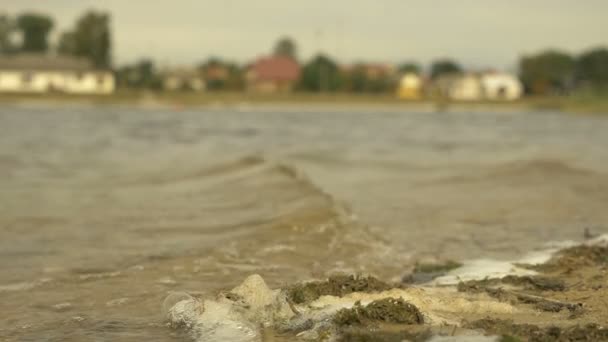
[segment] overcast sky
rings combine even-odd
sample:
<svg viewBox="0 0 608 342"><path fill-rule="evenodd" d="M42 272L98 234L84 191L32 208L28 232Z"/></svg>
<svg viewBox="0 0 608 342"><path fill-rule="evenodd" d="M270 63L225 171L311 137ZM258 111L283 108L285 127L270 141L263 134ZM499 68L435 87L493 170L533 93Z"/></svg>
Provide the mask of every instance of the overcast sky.
<svg viewBox="0 0 608 342"><path fill-rule="evenodd" d="M146 0L1 0L0 9L12 15L30 9L50 14L56 21L56 32L67 29L84 10L92 8L111 12L112 20L115 61L121 64L147 55L166 65L180 65L198 62L212 56L222 56L239 62L243 62L269 52L279 36L288 35L298 43L300 57L306 59L321 49L345 63L360 60L394 63L411 60L426 65L435 58L449 56L472 68L494 67L504 69L514 68L518 56L548 48L559 48L571 52L578 52L592 47L608 45L608 0L411 0Z"/></svg>

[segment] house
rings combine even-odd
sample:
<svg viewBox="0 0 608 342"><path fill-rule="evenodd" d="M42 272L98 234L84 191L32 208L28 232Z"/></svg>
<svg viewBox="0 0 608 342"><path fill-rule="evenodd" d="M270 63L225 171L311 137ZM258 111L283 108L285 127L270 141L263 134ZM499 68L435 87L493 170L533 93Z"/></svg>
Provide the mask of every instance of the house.
<svg viewBox="0 0 608 342"><path fill-rule="evenodd" d="M440 96L448 98L452 100L461 101L500 100L515 100L521 97L523 91L523 87L520 81L514 76L506 73L490 72L485 72L481 73L453 74L440 76L436 81L434 85Z"/></svg>
<svg viewBox="0 0 608 342"><path fill-rule="evenodd" d="M482 74L480 78L481 83L484 90L484 95L487 100L515 100L521 97L523 93L523 85L519 79L515 76L510 74L497 72L487 72Z"/></svg>
<svg viewBox="0 0 608 342"><path fill-rule="evenodd" d="M170 91L186 90L197 91L204 91L206 88L206 84L203 73L195 69L185 68L176 68L174 69L168 69L161 72L162 76L163 89Z"/></svg>
<svg viewBox="0 0 608 342"><path fill-rule="evenodd" d="M448 90L447 94L450 99L458 101L471 101L482 100L484 97L484 91L482 85L478 76L474 74L465 74L459 76L454 79Z"/></svg>
<svg viewBox="0 0 608 342"><path fill-rule="evenodd" d="M111 70L95 69L87 59L68 56L55 56L39 54L16 54L18 55L0 56L0 93L47 93L54 92L74 94L111 94L115 89L115 79Z"/></svg>
<svg viewBox="0 0 608 342"><path fill-rule="evenodd" d="M402 99L411 100L420 99L422 95L423 85L423 79L416 73L408 72L403 75L400 80L398 85L397 94L398 98Z"/></svg>
<svg viewBox="0 0 608 342"><path fill-rule="evenodd" d="M294 60L286 56L278 56L264 57L259 59L252 64L247 70L246 75L247 89L251 91L266 93L287 92L292 90L295 84L300 79L301 71L299 64Z"/></svg>
<svg viewBox="0 0 608 342"><path fill-rule="evenodd" d="M462 75L458 73L451 73L449 74L444 74L439 76L432 81L432 87L431 93L436 96L443 98L450 98L450 90L453 88L457 81Z"/></svg>

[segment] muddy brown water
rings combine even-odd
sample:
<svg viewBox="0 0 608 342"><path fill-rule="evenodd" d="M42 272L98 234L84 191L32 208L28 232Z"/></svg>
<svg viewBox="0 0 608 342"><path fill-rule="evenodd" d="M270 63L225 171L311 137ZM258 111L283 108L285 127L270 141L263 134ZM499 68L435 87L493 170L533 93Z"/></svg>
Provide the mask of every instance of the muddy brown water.
<svg viewBox="0 0 608 342"><path fill-rule="evenodd" d="M0 340L71 340L180 341L187 336L164 326L160 310L162 300L172 291L186 291L203 297L240 283L248 274L259 273L273 286L322 277L337 271L371 273L388 280L401 278L418 259L514 258L547 242L581 238L585 227L599 233L608 230L608 119L555 113L478 112L418 113L392 109L310 109L302 108L174 110L170 108L87 107L2 105L0 111Z"/></svg>

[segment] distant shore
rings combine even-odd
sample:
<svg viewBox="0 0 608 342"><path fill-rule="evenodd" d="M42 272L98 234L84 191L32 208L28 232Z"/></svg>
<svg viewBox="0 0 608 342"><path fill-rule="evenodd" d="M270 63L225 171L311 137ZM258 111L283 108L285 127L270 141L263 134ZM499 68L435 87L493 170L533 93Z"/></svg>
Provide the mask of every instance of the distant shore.
<svg viewBox="0 0 608 342"><path fill-rule="evenodd" d="M528 97L515 101L478 101L456 102L437 99L401 100L390 94L375 95L371 94L320 94L300 93L278 94L258 94L239 92L209 92L205 93L183 92L164 92L121 90L109 95L26 94L0 94L0 104L97 105L120 105L142 107L152 107L179 109L197 107L236 109L241 110L264 108L287 109L340 109L358 108L374 110L408 110L422 112L461 111L556 111L586 114L608 114L608 96Z"/></svg>

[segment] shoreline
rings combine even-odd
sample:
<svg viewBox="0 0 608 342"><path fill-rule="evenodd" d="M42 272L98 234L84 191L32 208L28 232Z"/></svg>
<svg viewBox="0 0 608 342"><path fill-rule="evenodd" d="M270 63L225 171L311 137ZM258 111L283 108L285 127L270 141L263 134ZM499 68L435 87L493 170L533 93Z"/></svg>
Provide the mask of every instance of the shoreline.
<svg viewBox="0 0 608 342"><path fill-rule="evenodd" d="M170 326L188 332L195 341L219 341L227 337L235 341L405 341L568 341L573 340L608 341L608 328L604 326L608 312L603 300L608 290L605 284L608 261L608 235L603 235L578 244L570 243L533 253L519 260L507 262L485 260L481 266L478 260L461 264L452 263L429 268L421 268L418 272L434 276L431 281L388 283L371 276L351 275L334 275L326 279L292 284L278 289L270 289L259 275L253 274L232 290L221 291L215 298L199 298L183 292L174 292L165 299L163 309Z"/></svg>
<svg viewBox="0 0 608 342"><path fill-rule="evenodd" d="M74 105L95 106L126 106L140 108L167 108L175 110L194 109L263 110L336 110L341 111L353 109L394 111L437 112L487 111L494 112L520 112L541 111L562 112L576 114L608 114L608 99L601 96L589 98L567 97L531 97L509 102L497 101L446 102L433 99L409 100L401 100L391 95L353 94L320 94L298 93L268 95L245 93L189 93L130 91L119 91L110 95L22 94L0 94L0 104L19 105L70 106Z"/></svg>

